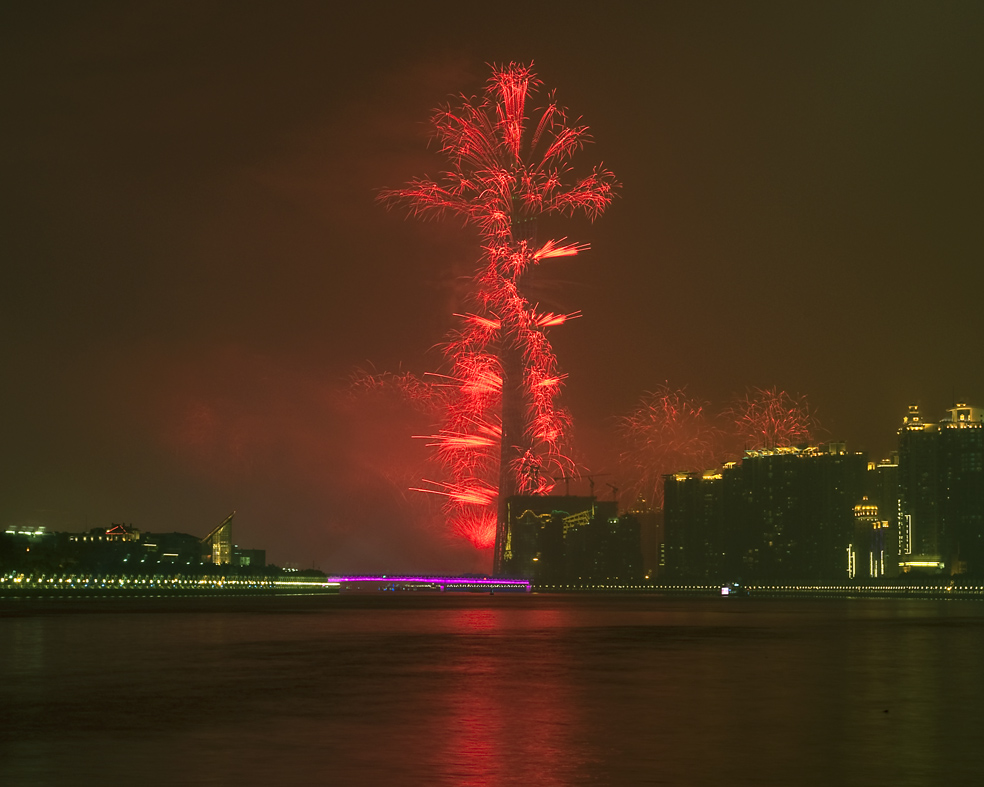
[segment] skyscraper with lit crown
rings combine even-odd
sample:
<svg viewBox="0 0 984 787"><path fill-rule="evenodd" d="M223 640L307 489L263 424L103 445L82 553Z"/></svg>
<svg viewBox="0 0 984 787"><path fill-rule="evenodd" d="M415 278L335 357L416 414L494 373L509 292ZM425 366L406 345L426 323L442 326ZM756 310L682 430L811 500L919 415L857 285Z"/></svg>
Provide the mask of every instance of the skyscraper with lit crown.
<svg viewBox="0 0 984 787"><path fill-rule="evenodd" d="M958 402L938 424L923 421L917 405L911 405L899 433L899 498L900 564L904 570L916 568L942 570L947 573L984 575L984 410Z"/></svg>
<svg viewBox="0 0 984 787"><path fill-rule="evenodd" d="M941 554L938 489L938 425L924 421L917 404L909 405L908 411L898 432L899 458L899 524L902 549L900 558L914 565L939 561Z"/></svg>

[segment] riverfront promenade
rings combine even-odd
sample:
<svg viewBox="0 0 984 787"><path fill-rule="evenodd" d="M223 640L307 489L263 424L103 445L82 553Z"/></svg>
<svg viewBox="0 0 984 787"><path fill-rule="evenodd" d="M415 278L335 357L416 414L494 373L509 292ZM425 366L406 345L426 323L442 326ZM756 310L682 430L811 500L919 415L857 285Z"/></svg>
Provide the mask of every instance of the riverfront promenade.
<svg viewBox="0 0 984 787"><path fill-rule="evenodd" d="M0 576L0 597L25 597L56 596L60 597L127 596L168 596L235 595L264 595L330 593L339 593L339 584L324 577L285 573L279 576L163 575L159 574L135 576L110 574L30 574L11 572Z"/></svg>
<svg viewBox="0 0 984 787"><path fill-rule="evenodd" d="M460 576L389 575L360 574L327 576L316 572L301 573L285 571L278 575L198 575L176 574L132 575L108 574L55 574L10 572L0 575L0 598L53 596L64 597L264 595L402 592L463 593L530 593L647 594L677 597L702 597L727 595L720 584L611 582L548 584L517 578ZM931 583L902 581L892 584L867 585L845 584L748 584L736 595L766 598L984 598L984 584L959 583L954 581Z"/></svg>

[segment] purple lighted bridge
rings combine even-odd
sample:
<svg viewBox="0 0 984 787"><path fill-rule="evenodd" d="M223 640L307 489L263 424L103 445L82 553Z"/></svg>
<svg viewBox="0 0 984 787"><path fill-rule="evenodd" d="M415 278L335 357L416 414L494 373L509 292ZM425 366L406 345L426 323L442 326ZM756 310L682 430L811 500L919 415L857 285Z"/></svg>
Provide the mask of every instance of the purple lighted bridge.
<svg viewBox="0 0 984 787"><path fill-rule="evenodd" d="M339 584L341 590L370 591L393 591L408 590L446 592L531 592L530 580L492 577L461 577L382 575L352 575L350 576L329 576L326 581Z"/></svg>

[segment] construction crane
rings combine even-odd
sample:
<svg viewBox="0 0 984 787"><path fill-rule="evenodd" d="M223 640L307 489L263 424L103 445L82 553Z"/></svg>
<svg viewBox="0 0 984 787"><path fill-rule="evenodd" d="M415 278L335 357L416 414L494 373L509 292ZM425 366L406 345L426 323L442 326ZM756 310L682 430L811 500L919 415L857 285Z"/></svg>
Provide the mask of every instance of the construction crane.
<svg viewBox="0 0 984 787"><path fill-rule="evenodd" d="M555 482L563 481L565 484L565 496L570 496L570 481L577 480L577 477L565 475L558 477L552 477Z"/></svg>
<svg viewBox="0 0 984 787"><path fill-rule="evenodd" d="M587 475L586 477L589 483L590 495L592 497L594 497L595 481L594 479L600 477L605 477L611 475L608 473L597 473L592 475Z"/></svg>

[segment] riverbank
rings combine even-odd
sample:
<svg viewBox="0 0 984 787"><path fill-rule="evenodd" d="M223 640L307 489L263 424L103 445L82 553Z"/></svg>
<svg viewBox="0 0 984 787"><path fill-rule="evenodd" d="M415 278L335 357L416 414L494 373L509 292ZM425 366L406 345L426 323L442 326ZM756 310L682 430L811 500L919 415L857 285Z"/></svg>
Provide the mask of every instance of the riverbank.
<svg viewBox="0 0 984 787"><path fill-rule="evenodd" d="M943 584L817 585L745 585L740 597L787 598L909 598L942 599L951 598L984 599L984 585L960 584L950 582ZM722 593L722 584L614 583L550 584L533 583L533 593L599 593L644 594L703 597L729 595Z"/></svg>
<svg viewBox="0 0 984 787"><path fill-rule="evenodd" d="M0 576L0 598L37 597L82 598L105 597L165 596L266 595L301 594L330 594L339 592L339 584L324 577L293 574L245 576L239 575L194 575L182 574L166 575L72 574L38 575L13 572Z"/></svg>

